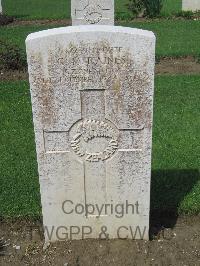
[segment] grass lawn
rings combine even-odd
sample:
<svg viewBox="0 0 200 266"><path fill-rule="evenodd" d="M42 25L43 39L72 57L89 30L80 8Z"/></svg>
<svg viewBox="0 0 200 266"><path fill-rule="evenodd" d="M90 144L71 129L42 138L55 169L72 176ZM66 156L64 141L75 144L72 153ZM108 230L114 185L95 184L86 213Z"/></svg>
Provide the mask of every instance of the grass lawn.
<svg viewBox="0 0 200 266"><path fill-rule="evenodd" d="M31 114L31 109L29 91L27 82L19 82L13 83L0 83L0 119L1 123L0 132L0 166L1 164L0 173L0 215L18 216L19 215L38 215L40 211L39 205L40 199L38 180L37 167L34 143L34 137Z"/></svg>
<svg viewBox="0 0 200 266"><path fill-rule="evenodd" d="M70 18L71 11L70 10L70 6L71 0L61 0L57 1L53 0L33 0L29 1L19 0L2 0L3 9L6 14L14 16L19 19L27 20L38 19L55 19ZM174 12L181 10L181 0L163 0L164 2L162 13L162 15L169 15ZM127 8L127 4L130 0L115 0L115 14L122 17L126 17L126 13L130 13Z"/></svg>
<svg viewBox="0 0 200 266"><path fill-rule="evenodd" d="M157 39L157 44L156 55L159 56L176 56L174 57L190 55L199 56L200 54L200 21L184 20L179 20L175 21L169 20L164 20L160 21L156 21L128 23L122 25L125 26L136 27L151 30L156 33ZM0 40L15 44L23 49L24 54L25 56L25 39L29 33L50 28L49 26L38 26L24 26L18 27L9 26L0 28Z"/></svg>
<svg viewBox="0 0 200 266"><path fill-rule="evenodd" d="M154 123L153 154L152 198L151 208L161 210L165 209L177 211L180 213L185 213L194 214L200 212L200 179L199 174L200 160L199 156L200 152L200 137L199 133L200 127L200 92L199 88L200 82L200 76L158 76L156 82ZM0 216L38 216L40 213L40 200L38 179L33 130L30 99L28 82L24 81L17 82L8 82L0 83L0 119L1 123L0 132L0 185Z"/></svg>
<svg viewBox="0 0 200 266"><path fill-rule="evenodd" d="M163 0L163 6L162 15L167 16L180 11L182 10L182 0Z"/></svg>
<svg viewBox="0 0 200 266"><path fill-rule="evenodd" d="M171 20L165 20L161 21L153 21L142 23L138 23L140 22L127 24L125 25L129 27L134 27L148 30L153 31L156 35L157 39L157 43L156 56L172 56L177 57L191 55L196 56L200 56L200 21L184 20L177 20L179 21Z"/></svg>

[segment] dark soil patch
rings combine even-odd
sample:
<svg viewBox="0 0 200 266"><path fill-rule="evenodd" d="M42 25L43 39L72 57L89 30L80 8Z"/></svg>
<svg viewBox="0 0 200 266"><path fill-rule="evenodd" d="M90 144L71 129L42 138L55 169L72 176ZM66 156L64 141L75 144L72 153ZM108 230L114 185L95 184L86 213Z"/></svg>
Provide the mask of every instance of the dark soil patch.
<svg viewBox="0 0 200 266"><path fill-rule="evenodd" d="M21 49L17 46L13 45L8 42L7 42L0 40L0 69L13 70L21 70L25 69L27 64L26 60L26 56Z"/></svg>
<svg viewBox="0 0 200 266"><path fill-rule="evenodd" d="M11 25L15 26L26 25L64 25L68 26L72 25L71 19L46 19L28 20L17 20L17 19L13 21ZM115 22L116 25L120 25L125 22L130 22L128 23L135 22L143 22L158 21L167 20L170 18L166 18L164 17L151 19L146 17L140 17L132 20L130 20L130 19L126 21L127 20L116 19ZM199 15L195 15L192 17L188 17L190 18L178 16L174 16L170 19L177 20L200 20L200 16Z"/></svg>
<svg viewBox="0 0 200 266"><path fill-rule="evenodd" d="M0 226L0 238L2 237L11 244L5 250L8 254L0 257L0 265L18 266L27 265L54 265L58 266L71 265L79 265L83 266L96 265L109 265L118 266L125 265L125 266L144 265L200 265L200 216L195 217L184 217L178 218L176 225L172 228L167 228L163 226L157 235L152 241L119 240L86 240L62 242L51 244L48 249L43 250L44 241L41 239L37 229L33 230L32 238L30 232L30 226L41 226L41 222L33 222L26 220L18 220L14 222L8 221L1 221Z"/></svg>
<svg viewBox="0 0 200 266"><path fill-rule="evenodd" d="M59 25L57 26L63 25L70 26L72 24L71 19L59 19L55 20L49 19L43 19L39 20L14 20L10 26L22 26L37 25L41 25L56 26Z"/></svg>
<svg viewBox="0 0 200 266"><path fill-rule="evenodd" d="M157 64L156 65L156 74L168 74L172 75L181 74L200 74L200 65L194 57L187 56L189 57L181 58L167 58L161 59L159 63Z"/></svg>
<svg viewBox="0 0 200 266"><path fill-rule="evenodd" d="M13 70L2 70L4 69L0 70L0 82L3 81L13 81L24 80L28 80L28 72L24 70L25 71Z"/></svg>
<svg viewBox="0 0 200 266"><path fill-rule="evenodd" d="M13 17L1 14L0 15L0 26L8 25L9 24L13 22L14 20L14 18Z"/></svg>

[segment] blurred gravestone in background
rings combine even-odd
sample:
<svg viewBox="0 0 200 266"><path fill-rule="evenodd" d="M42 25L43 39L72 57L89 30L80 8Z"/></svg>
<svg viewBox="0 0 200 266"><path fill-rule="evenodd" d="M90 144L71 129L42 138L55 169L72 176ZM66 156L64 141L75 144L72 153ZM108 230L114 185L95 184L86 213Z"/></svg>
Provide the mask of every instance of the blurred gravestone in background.
<svg viewBox="0 0 200 266"><path fill-rule="evenodd" d="M183 12L184 11L196 11L200 10L200 0L183 0L182 5Z"/></svg>
<svg viewBox="0 0 200 266"><path fill-rule="evenodd" d="M114 25L114 0L72 0L71 5L72 26L73 25L86 25L90 24L109 25Z"/></svg>
<svg viewBox="0 0 200 266"><path fill-rule="evenodd" d="M3 13L1 0L0 1L0 14L2 14Z"/></svg>

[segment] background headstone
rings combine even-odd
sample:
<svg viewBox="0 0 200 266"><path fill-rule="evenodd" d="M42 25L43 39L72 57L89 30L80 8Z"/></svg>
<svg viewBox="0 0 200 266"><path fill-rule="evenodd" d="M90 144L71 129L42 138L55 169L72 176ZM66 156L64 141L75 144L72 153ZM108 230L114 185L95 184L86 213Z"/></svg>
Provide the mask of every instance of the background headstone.
<svg viewBox="0 0 200 266"><path fill-rule="evenodd" d="M72 0L71 3L71 7L72 25L87 25L91 24L110 25L114 25L114 0Z"/></svg>
<svg viewBox="0 0 200 266"><path fill-rule="evenodd" d="M200 0L182 0L182 10L185 11L196 11L200 10Z"/></svg>
<svg viewBox="0 0 200 266"><path fill-rule="evenodd" d="M70 228L78 227L89 226L93 231L86 237L95 238L101 238L104 231L112 238L125 237L123 238L148 239L149 221L151 165L152 130L154 76L155 38L152 32L128 28L96 25L90 26L67 27L30 34L26 40L29 72L36 143L44 226L51 232L50 237L45 230L46 241L59 240L66 235L69 237ZM100 208L104 206L103 210L99 216L97 209L92 213L81 212L81 206L91 204ZM67 215L61 206L67 201L67 213L73 206L73 213ZM72 236L77 239L83 238L82 233ZM124 215L119 218L121 210L124 204ZM110 204L109 208L105 211L105 204ZM78 203L78 214L74 209Z"/></svg>
<svg viewBox="0 0 200 266"><path fill-rule="evenodd" d="M3 12L2 7L1 0L0 1L0 14L4 13Z"/></svg>

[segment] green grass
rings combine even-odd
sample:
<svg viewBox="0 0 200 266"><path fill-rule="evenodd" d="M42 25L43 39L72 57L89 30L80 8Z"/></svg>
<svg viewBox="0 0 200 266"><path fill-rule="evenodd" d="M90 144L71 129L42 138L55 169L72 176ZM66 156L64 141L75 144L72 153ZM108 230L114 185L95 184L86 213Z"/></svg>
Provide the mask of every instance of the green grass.
<svg viewBox="0 0 200 266"><path fill-rule="evenodd" d="M57 19L70 18L71 10L70 11L70 6L71 0L13 0L2 0L2 4L4 12L5 13L9 15L13 16L19 19L25 20L44 19Z"/></svg>
<svg viewBox="0 0 200 266"><path fill-rule="evenodd" d="M3 9L5 13L9 15L14 16L19 19L27 20L38 19L55 19L70 18L71 11L70 6L71 0L61 0L57 1L53 0L31 0L27 1L21 0L2 0ZM164 7L163 5L162 15L169 15L177 11L181 11L181 0L164 0ZM119 14L122 18L128 16L126 15L130 13L127 8L127 4L130 0L115 0L115 14Z"/></svg>
<svg viewBox="0 0 200 266"><path fill-rule="evenodd" d="M27 82L9 82L7 83L0 83L0 119L1 123L0 132L0 166L1 164L0 173L0 215L16 216L23 215L38 215L40 211L39 205L40 201L36 158L35 151L33 127L32 123L29 91Z"/></svg>
<svg viewBox="0 0 200 266"><path fill-rule="evenodd" d="M163 8L161 14L165 16L169 16L182 10L182 0L163 0Z"/></svg>
<svg viewBox="0 0 200 266"><path fill-rule="evenodd" d="M191 55L196 56L200 56L200 21L182 20L175 21L169 20L163 20L161 21L156 21L128 23L123 23L123 26L127 26L141 28L153 31L157 37L157 41L156 56L172 56L177 57ZM9 26L5 27L0 27L0 40L2 40L15 44L23 49L25 55L25 39L29 33L54 27L44 26L28 26L14 27Z"/></svg>
<svg viewBox="0 0 200 266"><path fill-rule="evenodd" d="M199 174L200 160L199 156L200 152L200 109L199 105L200 99L200 76L160 76L156 78L153 141L153 162L152 193L151 208L161 210L165 209L177 211L180 213L194 214L200 212L200 179ZM0 132L0 139L1 143L0 150L0 196L0 216L38 216L41 212L36 159L31 109L29 90L28 82L23 81L19 82L8 82L0 83L0 119L1 123Z"/></svg>
<svg viewBox="0 0 200 266"><path fill-rule="evenodd" d="M174 209L178 208L178 213L189 213L191 214L200 212L200 177L199 173L200 163L200 103L200 76L176 76L160 77L156 79L156 88L154 108L154 125L153 166L152 195L152 204L154 208L163 209Z"/></svg>
<svg viewBox="0 0 200 266"><path fill-rule="evenodd" d="M184 20L163 20L161 21L153 21L141 23L138 22L126 24L126 26L134 27L148 30L153 31L156 35L157 39L157 43L156 56L170 56L177 57L190 55L195 56L200 56L200 21Z"/></svg>
<svg viewBox="0 0 200 266"><path fill-rule="evenodd" d="M52 26L42 25L44 26L21 26L13 27L9 26L5 27L0 27L0 40L2 40L8 42L21 48L24 52L25 54L25 40L28 35L29 34L33 32L39 31L52 28L54 27Z"/></svg>

